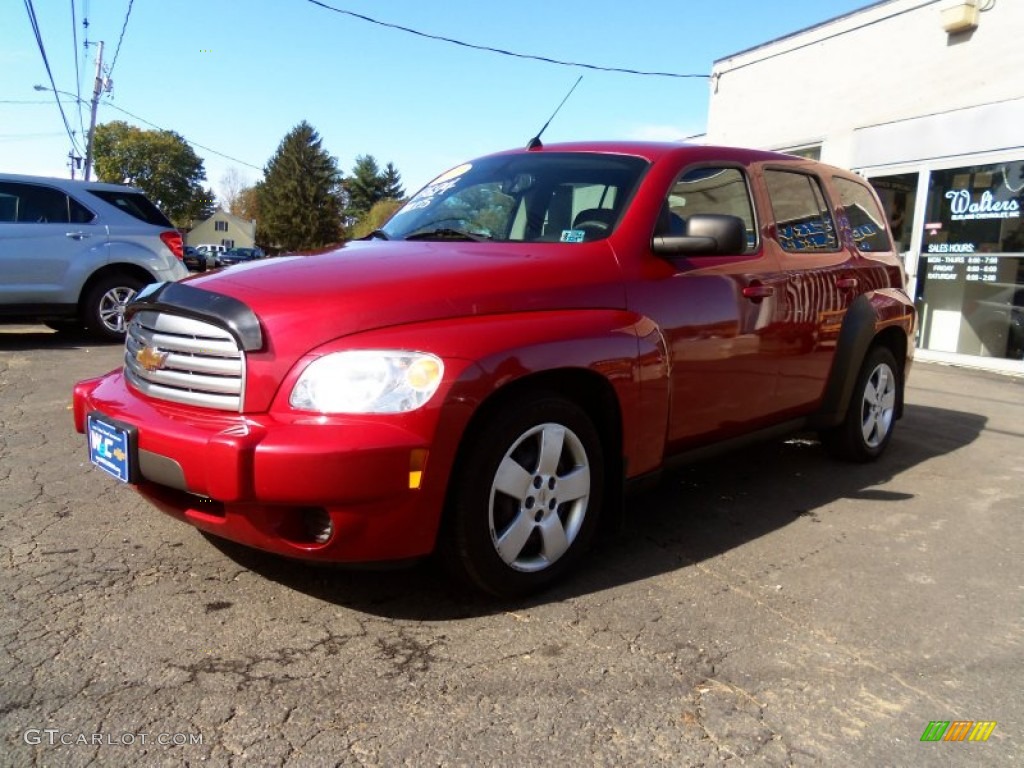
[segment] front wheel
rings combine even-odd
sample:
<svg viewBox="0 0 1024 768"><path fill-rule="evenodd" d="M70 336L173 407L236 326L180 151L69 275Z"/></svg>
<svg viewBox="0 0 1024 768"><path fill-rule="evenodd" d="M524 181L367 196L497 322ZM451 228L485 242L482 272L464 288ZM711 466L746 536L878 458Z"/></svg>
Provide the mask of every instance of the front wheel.
<svg viewBox="0 0 1024 768"><path fill-rule="evenodd" d="M452 478L454 490L450 523L442 543L447 566L484 591L502 597L521 596L542 588L571 568L590 544L603 503L604 463L601 441L591 420L576 404L555 395L544 395L515 403L481 425L468 437L458 476Z"/></svg>
<svg viewBox="0 0 1024 768"><path fill-rule="evenodd" d="M867 355L861 367L844 421L839 425L821 433L821 439L827 450L837 457L856 462L872 461L882 454L891 438L895 424L897 405L902 393L902 382L899 368L891 351L884 347L874 347Z"/></svg>

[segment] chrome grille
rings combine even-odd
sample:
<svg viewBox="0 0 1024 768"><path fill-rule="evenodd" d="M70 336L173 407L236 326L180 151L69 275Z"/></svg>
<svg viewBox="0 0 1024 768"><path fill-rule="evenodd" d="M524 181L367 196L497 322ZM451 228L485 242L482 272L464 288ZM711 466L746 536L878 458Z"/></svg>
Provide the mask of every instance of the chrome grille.
<svg viewBox="0 0 1024 768"><path fill-rule="evenodd" d="M209 323L181 316L153 311L140 311L133 316L128 327L125 354L125 375L130 384L148 396L173 402L228 411L242 411L245 377L245 359L233 336L223 328ZM158 369L148 371L137 357L145 350L162 357L162 363Z"/></svg>

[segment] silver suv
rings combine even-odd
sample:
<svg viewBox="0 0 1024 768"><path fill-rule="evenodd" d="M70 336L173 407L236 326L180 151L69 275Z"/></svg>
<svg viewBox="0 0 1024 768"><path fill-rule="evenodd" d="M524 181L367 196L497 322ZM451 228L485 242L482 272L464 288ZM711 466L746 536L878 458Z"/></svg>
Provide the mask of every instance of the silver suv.
<svg viewBox="0 0 1024 768"><path fill-rule="evenodd" d="M182 236L141 190L122 185L0 173L0 321L43 322L58 330L88 330L91 335L105 339L122 339L125 333L124 308L143 286L155 282L175 281L189 274L182 261L183 249Z"/></svg>

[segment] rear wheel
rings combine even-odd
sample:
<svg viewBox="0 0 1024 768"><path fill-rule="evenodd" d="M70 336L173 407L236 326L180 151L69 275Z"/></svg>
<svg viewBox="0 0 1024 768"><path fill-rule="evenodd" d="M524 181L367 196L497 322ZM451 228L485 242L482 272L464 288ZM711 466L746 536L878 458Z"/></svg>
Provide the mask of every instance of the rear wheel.
<svg viewBox="0 0 1024 768"><path fill-rule="evenodd" d="M589 546L602 508L604 494L603 451L597 431L586 414L576 404L555 395L543 395L532 399L519 401L481 425L469 438L459 475L453 478L455 491L449 528L442 544L447 566L485 592L504 597L520 596L541 589L570 569Z"/></svg>
<svg viewBox="0 0 1024 768"><path fill-rule="evenodd" d="M826 448L835 456L848 460L862 462L872 461L882 454L891 438L895 423L897 404L902 393L902 382L899 368L891 351L884 347L875 347L870 350L861 367L844 421L836 427L822 432L821 439Z"/></svg>
<svg viewBox="0 0 1024 768"><path fill-rule="evenodd" d="M82 309L83 320L92 335L103 340L116 341L123 339L126 331L126 323L124 314L126 305L136 296L143 283L136 278L126 275L116 275L103 278L93 285L86 296Z"/></svg>

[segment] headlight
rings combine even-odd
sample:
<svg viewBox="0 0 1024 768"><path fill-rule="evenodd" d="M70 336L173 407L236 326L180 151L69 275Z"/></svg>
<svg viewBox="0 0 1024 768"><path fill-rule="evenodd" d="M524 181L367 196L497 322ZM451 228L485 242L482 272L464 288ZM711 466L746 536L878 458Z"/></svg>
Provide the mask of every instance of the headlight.
<svg viewBox="0 0 1024 768"><path fill-rule="evenodd" d="M329 354L314 361L302 372L291 393L288 403L295 409L328 413L397 413L411 411L425 404L435 393L443 377L443 362L432 354L394 350L354 350Z"/></svg>

